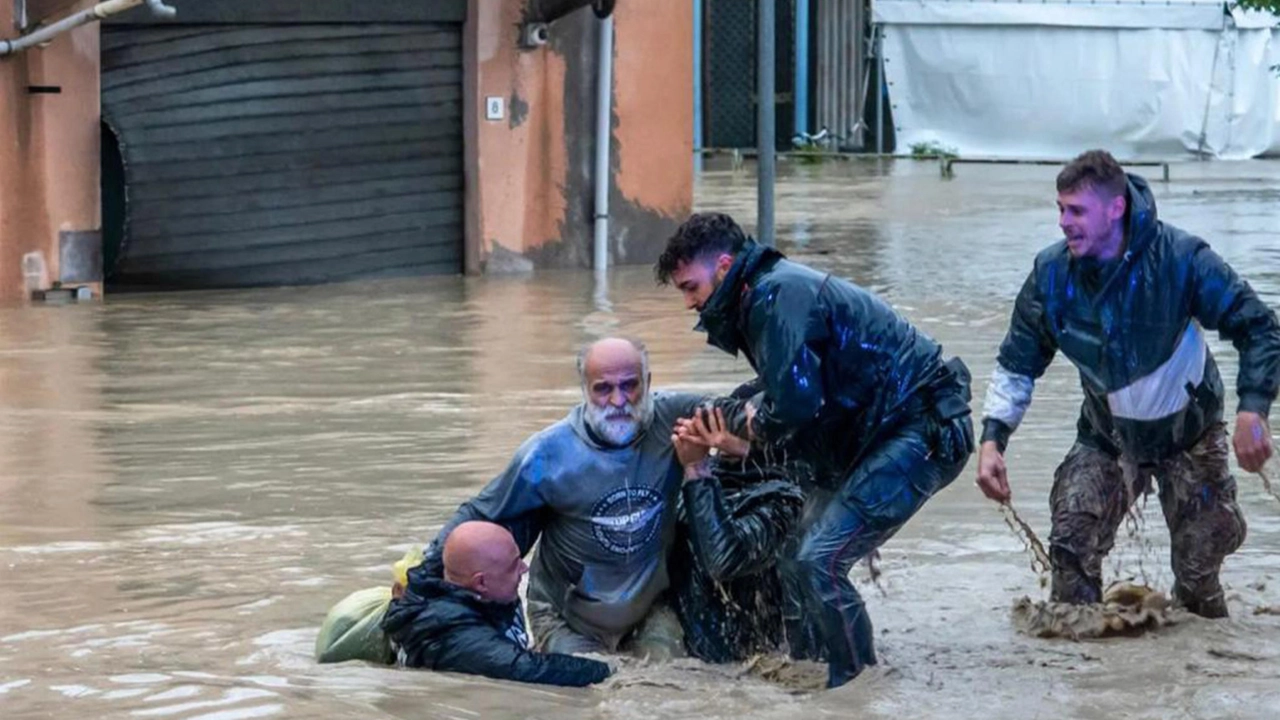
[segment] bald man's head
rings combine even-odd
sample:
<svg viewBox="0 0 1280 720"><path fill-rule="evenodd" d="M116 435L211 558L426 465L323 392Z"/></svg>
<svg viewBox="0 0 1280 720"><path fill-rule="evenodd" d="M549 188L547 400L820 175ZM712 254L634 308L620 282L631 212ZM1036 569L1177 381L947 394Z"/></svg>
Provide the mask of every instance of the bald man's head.
<svg viewBox="0 0 1280 720"><path fill-rule="evenodd" d="M520 580L528 568L521 558L519 548L510 532L498 524L481 521L469 521L456 526L446 538L443 555L445 581L467 588L487 600L498 602L511 602L517 599Z"/></svg>
<svg viewBox="0 0 1280 720"><path fill-rule="evenodd" d="M623 366L632 367L642 374L648 374L648 352L643 343L629 338L617 337L608 337L591 342L583 346L578 355L578 372L584 383L589 372L599 372L601 368Z"/></svg>
<svg viewBox="0 0 1280 720"><path fill-rule="evenodd" d="M649 372L647 351L642 343L624 338L605 338L585 346L579 355L578 366L586 407L585 419L592 432L606 443L617 446L629 445L646 428L652 417L652 400L649 390Z"/></svg>

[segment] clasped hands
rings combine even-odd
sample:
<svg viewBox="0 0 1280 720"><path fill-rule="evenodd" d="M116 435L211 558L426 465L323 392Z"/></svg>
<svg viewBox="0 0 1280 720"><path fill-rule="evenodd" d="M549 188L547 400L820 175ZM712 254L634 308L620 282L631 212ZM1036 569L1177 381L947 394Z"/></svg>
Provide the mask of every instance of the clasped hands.
<svg viewBox="0 0 1280 720"><path fill-rule="evenodd" d="M679 461L685 469L686 480L710 474L707 468L709 457L717 455L732 458L743 458L749 453L750 441L730 432L721 408L699 407L691 418L680 418L676 422L671 439ZM746 407L748 429L754 414L754 407L748 403Z"/></svg>

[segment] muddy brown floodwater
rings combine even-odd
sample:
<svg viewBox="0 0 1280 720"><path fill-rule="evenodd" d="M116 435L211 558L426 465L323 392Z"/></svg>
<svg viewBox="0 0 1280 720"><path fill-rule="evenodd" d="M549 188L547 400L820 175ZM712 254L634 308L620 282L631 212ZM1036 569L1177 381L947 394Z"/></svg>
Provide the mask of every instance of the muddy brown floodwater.
<svg viewBox="0 0 1280 720"><path fill-rule="evenodd" d="M201 718L620 718L1074 718L1272 718L1280 716L1280 618L1265 611L1280 604L1280 506L1255 477L1237 474L1249 538L1224 568L1232 619L1215 623L1191 618L1137 637L1083 642L1031 638L1016 631L1009 612L1018 597L1045 598L1020 541L974 487L972 466L882 549L880 593L861 564L854 571L876 626L882 664L836 692L802 692L781 681L789 668L629 662L602 688L551 690L458 676L348 664L318 667L310 658L316 630L328 607L352 590L389 582L391 565L409 547L429 540L454 507L499 471L525 436L562 416L578 398L572 355L583 340L623 331L648 341L656 385L710 392L727 390L750 375L746 365L706 347L674 292L654 287L648 267L624 267L598 287L588 272L544 272L530 278L437 278L311 288L110 297L104 304L0 309L0 717ZM1015 295L1037 249L1057 238L1052 167L957 166L955 180L942 181L934 164L860 162L783 168L777 193L780 246L797 259L842 274L880 293L972 367L979 405ZM1280 295L1280 163L1176 164L1172 183L1153 183L1162 218L1205 236L1272 305ZM1080 392L1074 371L1060 357L1043 380L1007 458L1017 509L1043 538L1048 534L1047 496L1053 469L1072 442ZM1106 567L1107 579L1136 579L1168 591L1167 536L1155 501L1128 526ZM699 179L696 205L753 220L755 179L747 171L707 170ZM1236 355L1211 335L1228 387L1234 388Z"/></svg>

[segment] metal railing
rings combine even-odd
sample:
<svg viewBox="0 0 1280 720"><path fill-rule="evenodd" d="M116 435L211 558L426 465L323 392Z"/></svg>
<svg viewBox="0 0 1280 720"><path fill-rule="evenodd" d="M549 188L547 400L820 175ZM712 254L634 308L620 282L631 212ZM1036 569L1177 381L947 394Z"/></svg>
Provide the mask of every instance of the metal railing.
<svg viewBox="0 0 1280 720"><path fill-rule="evenodd" d="M1005 158L984 158L953 156L938 156L940 174L943 179L952 179L954 175L954 165L963 163L968 164L1038 165L1065 166L1069 160L1033 159ZM1171 161L1159 160L1131 160L1118 162L1123 167L1160 167L1162 171L1161 181L1170 182L1170 167Z"/></svg>

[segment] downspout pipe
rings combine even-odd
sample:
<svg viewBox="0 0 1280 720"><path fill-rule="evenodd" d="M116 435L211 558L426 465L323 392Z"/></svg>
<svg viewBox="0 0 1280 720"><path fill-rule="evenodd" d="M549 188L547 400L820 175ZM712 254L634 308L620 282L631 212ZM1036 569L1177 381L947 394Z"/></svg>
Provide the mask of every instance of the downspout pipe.
<svg viewBox="0 0 1280 720"><path fill-rule="evenodd" d="M810 31L810 0L795 0L795 11L794 86L793 90L794 106L793 135L807 135L809 131L808 107L809 101L809 53Z"/></svg>
<svg viewBox="0 0 1280 720"><path fill-rule="evenodd" d="M878 155L883 155L887 149L884 137L885 104L887 99L887 84L884 76L883 37L883 24L875 24L873 28L873 42L875 55L876 77L876 130L876 151Z"/></svg>
<svg viewBox="0 0 1280 720"><path fill-rule="evenodd" d="M612 116L613 55L614 27L613 16L608 16L599 21L598 57L597 66L597 112L594 181L595 185L594 212L593 269L599 274L608 268L608 234L609 212L610 163Z"/></svg>
<svg viewBox="0 0 1280 720"><path fill-rule="evenodd" d="M700 158L700 153L703 148L703 0L694 0L694 158Z"/></svg>
<svg viewBox="0 0 1280 720"><path fill-rule="evenodd" d="M11 55L48 42L60 35L78 27L116 15L143 4L144 0L107 0L99 3L88 9L80 11L13 40L0 40L0 57ZM145 0L152 12L161 17L174 17L177 9L163 4L162 0Z"/></svg>
<svg viewBox="0 0 1280 720"><path fill-rule="evenodd" d="M590 6L597 17L602 19L612 14L616 4L616 0L529 0L524 17L524 22L532 22L551 23L585 6Z"/></svg>

